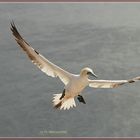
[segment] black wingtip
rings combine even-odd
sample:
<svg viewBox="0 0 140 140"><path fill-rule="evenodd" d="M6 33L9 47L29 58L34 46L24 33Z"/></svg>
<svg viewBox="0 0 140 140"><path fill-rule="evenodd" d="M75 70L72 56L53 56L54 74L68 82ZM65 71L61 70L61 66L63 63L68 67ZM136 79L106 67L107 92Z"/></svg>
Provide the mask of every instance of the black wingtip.
<svg viewBox="0 0 140 140"><path fill-rule="evenodd" d="M11 20L10 25L11 23L11 27L15 26L14 20Z"/></svg>
<svg viewBox="0 0 140 140"><path fill-rule="evenodd" d="M13 31L16 27L14 22L15 21L11 20L10 25L11 25L10 29Z"/></svg>
<svg viewBox="0 0 140 140"><path fill-rule="evenodd" d="M25 38L22 38L22 37L18 31L15 24L13 20L12 19L10 23L11 27L12 28L10 28L12 32L12 33L16 39L17 42L21 41L24 41L27 45L31 46L23 39ZM17 41L17 40L18 40L19 41Z"/></svg>
<svg viewBox="0 0 140 140"><path fill-rule="evenodd" d="M12 28L10 28L13 34L17 39L22 40L23 40L23 39L19 33L17 29L13 20L12 19L10 23L11 27Z"/></svg>

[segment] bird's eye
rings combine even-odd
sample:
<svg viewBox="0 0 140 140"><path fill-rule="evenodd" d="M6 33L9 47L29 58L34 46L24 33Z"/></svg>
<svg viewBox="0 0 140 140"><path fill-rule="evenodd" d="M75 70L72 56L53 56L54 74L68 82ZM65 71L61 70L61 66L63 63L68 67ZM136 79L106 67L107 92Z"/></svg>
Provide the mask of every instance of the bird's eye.
<svg viewBox="0 0 140 140"><path fill-rule="evenodd" d="M87 72L87 75L91 75L91 72Z"/></svg>

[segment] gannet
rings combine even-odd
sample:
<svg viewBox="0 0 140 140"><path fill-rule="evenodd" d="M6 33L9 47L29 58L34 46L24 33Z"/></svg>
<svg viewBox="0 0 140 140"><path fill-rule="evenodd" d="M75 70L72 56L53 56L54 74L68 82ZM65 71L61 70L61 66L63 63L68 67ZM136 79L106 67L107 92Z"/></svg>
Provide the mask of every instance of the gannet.
<svg viewBox="0 0 140 140"><path fill-rule="evenodd" d="M68 110L71 108L76 107L76 104L74 98L77 97L78 101L84 104L86 104L86 103L81 93L85 87L86 88L88 86L94 88L114 88L118 87L127 83L132 83L137 81L140 80L140 77L136 77L129 80L91 80L89 76L90 75L96 78L98 78L97 77L93 71L93 70L87 67L82 69L78 75L74 74L71 73L65 70L54 64L47 59L37 51L30 46L19 33L14 23L15 22L11 22L11 29L12 33L15 38L16 41L19 45L26 53L32 62L34 64L42 71L49 76L54 77L59 77L60 79L64 84L64 88L63 92L58 94L54 94L53 100L53 104L54 108L59 108L61 111L61 109Z"/></svg>

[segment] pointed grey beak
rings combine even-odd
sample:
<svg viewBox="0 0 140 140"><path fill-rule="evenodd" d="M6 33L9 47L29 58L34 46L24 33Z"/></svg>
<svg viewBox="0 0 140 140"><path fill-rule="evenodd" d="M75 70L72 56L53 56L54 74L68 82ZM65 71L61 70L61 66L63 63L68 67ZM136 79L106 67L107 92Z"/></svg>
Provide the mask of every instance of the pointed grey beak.
<svg viewBox="0 0 140 140"><path fill-rule="evenodd" d="M98 76L96 74L89 72L87 74L96 78L98 78Z"/></svg>

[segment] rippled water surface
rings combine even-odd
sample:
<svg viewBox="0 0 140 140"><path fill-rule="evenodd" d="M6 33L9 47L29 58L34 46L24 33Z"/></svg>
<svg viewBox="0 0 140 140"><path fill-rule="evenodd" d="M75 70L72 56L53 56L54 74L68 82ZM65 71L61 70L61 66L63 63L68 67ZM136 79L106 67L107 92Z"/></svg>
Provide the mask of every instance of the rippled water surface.
<svg viewBox="0 0 140 140"><path fill-rule="evenodd" d="M20 48L16 44L10 30L10 21L13 20L20 32L31 45L51 61L68 71L74 73L79 73L81 68L86 66L91 67L100 79L128 79L140 75L140 13L140 4L104 4L106 3L68 4L64 3L58 4L1 4L0 5L0 136L3 137L7 136L36 137L109 137L127 137L140 136L140 82L128 85L115 89L97 89L87 88L82 92L86 102L86 105L79 103L76 98L77 107L68 111L55 110L52 105L52 100L53 94L60 93L63 91L63 84L59 80L47 76L36 68L29 60Z"/></svg>

